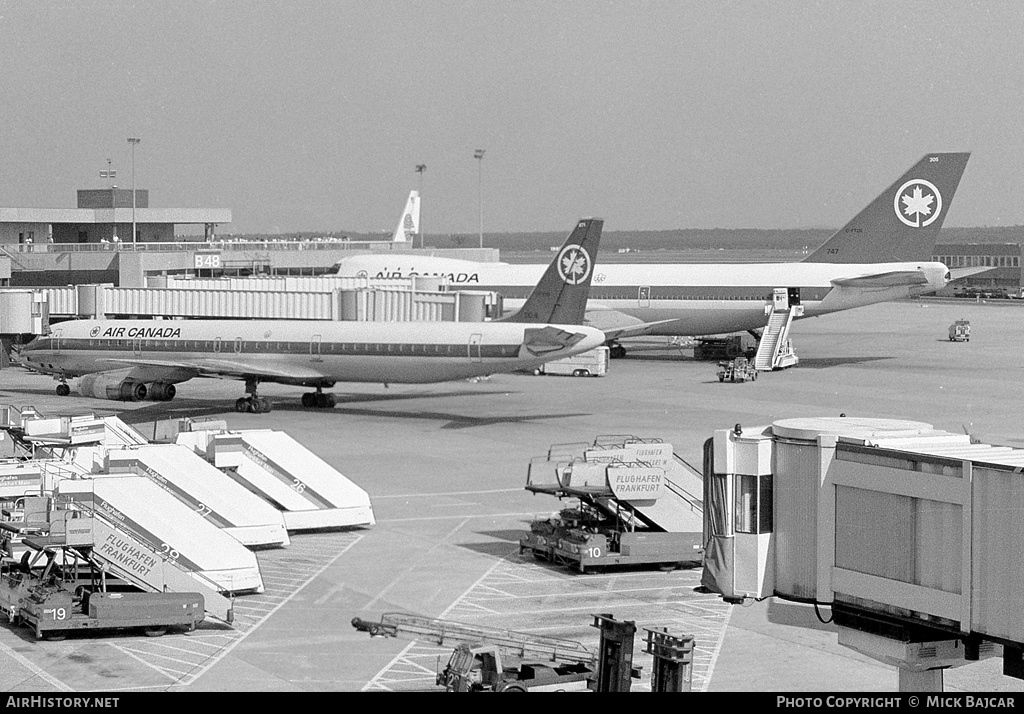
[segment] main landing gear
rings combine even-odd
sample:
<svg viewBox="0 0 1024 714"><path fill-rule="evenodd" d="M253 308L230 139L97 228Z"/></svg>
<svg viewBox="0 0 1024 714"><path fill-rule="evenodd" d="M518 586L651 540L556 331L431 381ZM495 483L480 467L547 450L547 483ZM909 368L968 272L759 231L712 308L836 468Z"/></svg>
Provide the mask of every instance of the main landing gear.
<svg viewBox="0 0 1024 714"><path fill-rule="evenodd" d="M334 394L324 394L321 387L317 386L316 392L303 393L301 400L302 406L309 408L332 408L337 404Z"/></svg>
<svg viewBox="0 0 1024 714"><path fill-rule="evenodd" d="M612 340L607 343L610 349L609 354L610 358L618 359L626 356L626 348L617 341Z"/></svg>
<svg viewBox="0 0 1024 714"><path fill-rule="evenodd" d="M65 377L61 377L58 385L55 390L57 396L64 397L69 396L71 390L67 382Z"/></svg>
<svg viewBox="0 0 1024 714"><path fill-rule="evenodd" d="M236 402L235 407L237 412L244 413L266 413L272 411L272 403L269 399L260 397L257 394L258 380L253 378L246 378L246 392L251 395L246 398L239 398Z"/></svg>

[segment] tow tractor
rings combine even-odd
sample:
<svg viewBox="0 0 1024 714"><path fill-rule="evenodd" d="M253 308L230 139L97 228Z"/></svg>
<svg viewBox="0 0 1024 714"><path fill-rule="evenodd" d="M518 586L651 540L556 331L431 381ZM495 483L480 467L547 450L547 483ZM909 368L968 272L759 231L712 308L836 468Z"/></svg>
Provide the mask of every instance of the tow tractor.
<svg viewBox="0 0 1024 714"><path fill-rule="evenodd" d="M719 368L717 375L720 382L728 381L731 382L737 382L754 381L757 377L757 371L752 363L745 357L738 357L733 360L719 362Z"/></svg>
<svg viewBox="0 0 1024 714"><path fill-rule="evenodd" d="M518 691L629 691L631 679L640 677L640 670L632 667L633 639L636 629L634 622L617 622L608 615L594 615L594 626L600 629L602 658L578 642L521 632L483 627L401 613L385 613L377 623L355 617L352 626L375 637L399 637L443 646L454 644L455 649L445 668L436 675L435 683L450 692L488 691L495 692Z"/></svg>

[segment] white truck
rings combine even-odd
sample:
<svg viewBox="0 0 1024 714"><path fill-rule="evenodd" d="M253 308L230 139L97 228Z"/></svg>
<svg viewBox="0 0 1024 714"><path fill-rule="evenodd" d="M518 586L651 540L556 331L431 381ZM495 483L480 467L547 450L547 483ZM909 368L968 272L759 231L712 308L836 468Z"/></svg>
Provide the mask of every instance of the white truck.
<svg viewBox="0 0 1024 714"><path fill-rule="evenodd" d="M538 367L532 372L536 375L546 374L555 375L584 376L603 376L607 373L609 361L610 348L606 346L601 346L592 350L569 357L549 362Z"/></svg>

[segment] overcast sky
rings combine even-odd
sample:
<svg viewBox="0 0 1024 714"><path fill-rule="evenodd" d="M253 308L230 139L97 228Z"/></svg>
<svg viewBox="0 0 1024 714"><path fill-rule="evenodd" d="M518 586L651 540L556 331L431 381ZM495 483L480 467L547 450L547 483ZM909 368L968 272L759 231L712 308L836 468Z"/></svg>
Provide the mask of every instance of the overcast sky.
<svg viewBox="0 0 1024 714"><path fill-rule="evenodd" d="M105 187L99 173L112 158L119 187L131 187L130 135L142 138L135 155L136 187L149 189L152 207L226 207L234 212L229 232L393 230L409 191L421 186L416 164L427 164L422 178L424 231L476 233L480 185L485 231L568 231L580 216L603 216L607 229L835 227L842 224L928 151L973 151L946 226L1024 225L1024 2L849 2L797 0L772 2L552 0L197 1L156 2L0 0L1 206L74 207L76 189ZM472 157L477 148L487 149L481 163Z"/></svg>

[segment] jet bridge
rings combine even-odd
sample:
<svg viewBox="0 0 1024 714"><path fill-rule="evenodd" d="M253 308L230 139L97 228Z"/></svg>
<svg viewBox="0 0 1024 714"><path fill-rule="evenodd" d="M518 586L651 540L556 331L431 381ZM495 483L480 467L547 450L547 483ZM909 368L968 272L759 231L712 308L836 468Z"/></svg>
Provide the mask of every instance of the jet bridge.
<svg viewBox="0 0 1024 714"><path fill-rule="evenodd" d="M900 690L942 690L942 668L963 665L996 652L996 645L1003 645L1003 673L1024 680L1024 624L1018 611L1024 576L1019 562L1024 539L1020 516L1024 509L1024 449L973 443L967 435L940 431L925 423L881 419L811 418L781 420L771 425L718 430L705 446L706 504L709 514L703 585L732 602L771 597L831 607L840 643L899 668Z"/></svg>
<svg viewBox="0 0 1024 714"><path fill-rule="evenodd" d="M237 483L228 476L185 446L174 444L161 444L107 450L105 474L95 474L93 478L103 478L107 475L130 474L145 476L174 496L196 513L247 546L288 545L289 539L282 513L271 504Z"/></svg>
<svg viewBox="0 0 1024 714"><path fill-rule="evenodd" d="M123 567L146 576L164 560L153 561L150 551L156 552L205 582L212 581L223 592L262 592L264 588L255 553L148 478L140 476L110 476L101 478L61 481L57 489L58 500L98 516L117 530L112 533L95 531L94 552ZM160 590L161 582L153 582L151 586ZM140 542L147 545L145 549L138 547Z"/></svg>
<svg viewBox="0 0 1024 714"><path fill-rule="evenodd" d="M354 526L367 526L375 523L368 494L286 433L272 430L249 430L222 434L209 433L207 452L216 467L224 470L244 486L272 503L283 512L284 521L289 531Z"/></svg>

